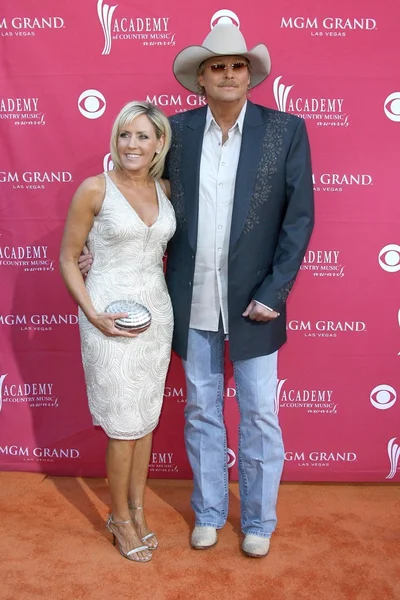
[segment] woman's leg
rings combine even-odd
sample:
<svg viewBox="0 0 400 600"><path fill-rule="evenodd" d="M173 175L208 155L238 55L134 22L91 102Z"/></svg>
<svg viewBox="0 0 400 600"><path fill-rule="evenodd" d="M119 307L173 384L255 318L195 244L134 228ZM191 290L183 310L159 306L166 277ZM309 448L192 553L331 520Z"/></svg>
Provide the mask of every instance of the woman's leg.
<svg viewBox="0 0 400 600"><path fill-rule="evenodd" d="M148 534L149 530L143 508L144 506L144 496L146 484L152 444L152 432L136 441L133 455L128 494L129 506L137 510L131 510L131 516L139 536L141 538ZM151 547L155 547L157 543L155 536L152 536L144 542Z"/></svg>
<svg viewBox="0 0 400 600"><path fill-rule="evenodd" d="M112 508L112 518L114 522L129 521L125 524L115 525L111 524L111 528L117 538L123 552L126 553L134 548L143 545L135 530L134 524L130 521L131 517L128 505L128 496L130 477L133 461L133 457L136 445L142 440L123 440L109 439L107 451L106 461L108 482L110 491ZM149 557L149 550L138 552L136 557L144 559Z"/></svg>

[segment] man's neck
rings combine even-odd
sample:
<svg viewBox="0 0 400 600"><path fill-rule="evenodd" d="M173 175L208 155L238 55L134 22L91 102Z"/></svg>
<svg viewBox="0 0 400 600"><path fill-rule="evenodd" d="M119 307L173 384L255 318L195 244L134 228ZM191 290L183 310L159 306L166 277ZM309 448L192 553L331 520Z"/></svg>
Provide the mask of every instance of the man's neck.
<svg viewBox="0 0 400 600"><path fill-rule="evenodd" d="M216 122L222 130L227 132L234 124L237 120L242 109L247 99L247 97L236 102L222 102L216 101L211 98L208 101L208 105Z"/></svg>

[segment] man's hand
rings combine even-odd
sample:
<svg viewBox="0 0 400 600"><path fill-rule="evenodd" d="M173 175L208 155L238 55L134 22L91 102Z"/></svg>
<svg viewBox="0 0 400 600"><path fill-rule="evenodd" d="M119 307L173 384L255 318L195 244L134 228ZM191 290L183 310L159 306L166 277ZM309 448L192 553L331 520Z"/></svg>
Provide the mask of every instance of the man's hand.
<svg viewBox="0 0 400 600"><path fill-rule="evenodd" d="M244 317L248 317L252 320L259 321L269 321L275 319L280 316L280 313L269 309L253 300L252 300L247 307L245 311L242 315Z"/></svg>
<svg viewBox="0 0 400 600"><path fill-rule="evenodd" d="M89 251L89 250L86 245L84 245L82 250L82 254L79 256L78 261L78 266L83 277L85 275L89 272L93 261L93 258Z"/></svg>

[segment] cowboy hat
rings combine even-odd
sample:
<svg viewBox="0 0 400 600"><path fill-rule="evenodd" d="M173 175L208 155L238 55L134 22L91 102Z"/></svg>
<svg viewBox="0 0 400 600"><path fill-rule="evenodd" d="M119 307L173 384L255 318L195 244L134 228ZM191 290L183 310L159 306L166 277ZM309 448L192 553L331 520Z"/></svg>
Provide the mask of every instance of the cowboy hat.
<svg viewBox="0 0 400 600"><path fill-rule="evenodd" d="M202 46L196 45L186 47L176 56L173 66L173 71L176 78L185 88L193 92L198 92L197 74L198 68L202 62L212 57L233 55L242 56L250 61L251 69L249 89L259 85L269 74L271 69L271 61L267 47L263 44L258 44L248 51L243 35L237 26L229 19L225 18L217 23L205 39Z"/></svg>

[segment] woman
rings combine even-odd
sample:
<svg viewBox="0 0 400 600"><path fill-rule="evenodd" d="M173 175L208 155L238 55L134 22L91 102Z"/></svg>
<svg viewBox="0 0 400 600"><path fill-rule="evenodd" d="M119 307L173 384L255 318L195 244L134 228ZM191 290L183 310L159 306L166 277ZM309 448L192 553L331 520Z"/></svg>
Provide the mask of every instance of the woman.
<svg viewBox="0 0 400 600"><path fill-rule="evenodd" d="M79 306L82 356L90 410L94 424L102 427L109 438L106 462L112 509L106 525L113 534L122 555L134 561L147 562L158 545L155 535L149 531L143 509L144 495L151 449L152 433L159 420L166 374L169 363L173 324L173 315L164 277L162 260L168 240L172 237L176 226L174 212L169 200L169 182L160 180L171 139L171 132L168 120L158 108L147 102L132 102L124 106L114 123L111 136L111 154L115 170L86 179L74 194L68 214L60 255L61 272L68 290ZM116 300L133 300L147 307L152 316L150 328L141 333L133 333L116 328L115 319L125 317L127 313L108 314L104 309ZM78 268L78 259L85 242L95 258L85 284Z"/></svg>

